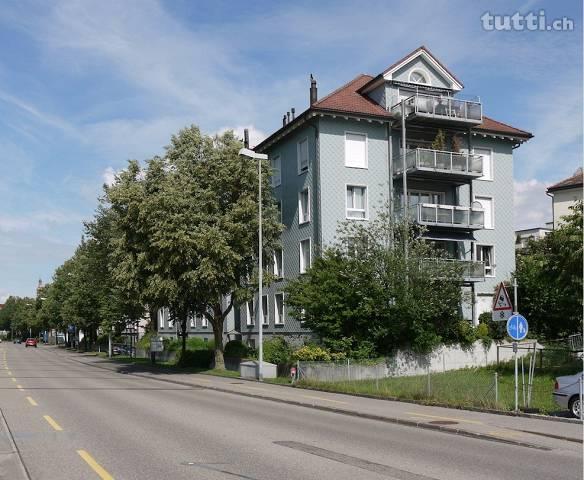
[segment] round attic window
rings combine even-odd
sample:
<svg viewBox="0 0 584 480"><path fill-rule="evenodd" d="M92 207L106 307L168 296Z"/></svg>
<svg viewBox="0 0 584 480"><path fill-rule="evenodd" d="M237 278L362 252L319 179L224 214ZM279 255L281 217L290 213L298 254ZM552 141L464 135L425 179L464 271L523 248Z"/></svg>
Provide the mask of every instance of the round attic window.
<svg viewBox="0 0 584 480"><path fill-rule="evenodd" d="M425 75L420 71L419 70L415 70L410 73L410 82L422 84L427 84L428 82Z"/></svg>

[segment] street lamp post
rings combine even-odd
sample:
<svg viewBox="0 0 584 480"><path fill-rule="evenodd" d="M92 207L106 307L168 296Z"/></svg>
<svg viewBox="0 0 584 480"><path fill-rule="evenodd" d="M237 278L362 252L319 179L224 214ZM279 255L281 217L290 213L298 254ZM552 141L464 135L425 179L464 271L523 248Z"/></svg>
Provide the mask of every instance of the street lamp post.
<svg viewBox="0 0 584 480"><path fill-rule="evenodd" d="M254 159L258 161L258 180L259 184L258 191L258 216L259 220L258 233L258 281L259 285L258 292L258 309L259 337L259 364L258 377L259 381L263 381L263 263L263 250L262 227L262 160L267 160L268 156L265 154L259 154L247 148L243 148L239 151L239 155L249 158Z"/></svg>

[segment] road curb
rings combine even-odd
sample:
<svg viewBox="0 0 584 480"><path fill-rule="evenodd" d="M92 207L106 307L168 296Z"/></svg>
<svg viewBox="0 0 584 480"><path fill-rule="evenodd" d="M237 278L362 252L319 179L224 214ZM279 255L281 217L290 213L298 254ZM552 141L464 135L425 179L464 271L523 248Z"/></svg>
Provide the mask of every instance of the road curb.
<svg viewBox="0 0 584 480"><path fill-rule="evenodd" d="M137 372L129 372L125 374L142 378L185 386L193 387L225 393L246 397L264 400L282 404L286 404L360 418L419 428L484 440L535 449L545 451L551 451L551 448L544 446L495 436L471 431L403 419L398 417L390 417L343 409L336 407L331 407L292 400L283 399L275 397L236 391L218 387L194 384L177 380L154 377ZM89 366L119 373L110 368L89 363L76 359L71 360Z"/></svg>
<svg viewBox="0 0 584 480"><path fill-rule="evenodd" d="M19 451L4 415L0 408L0 436L5 438L10 446L11 451L7 452L0 452L0 474L5 474L1 477L12 480L31 480L29 473L25 466Z"/></svg>

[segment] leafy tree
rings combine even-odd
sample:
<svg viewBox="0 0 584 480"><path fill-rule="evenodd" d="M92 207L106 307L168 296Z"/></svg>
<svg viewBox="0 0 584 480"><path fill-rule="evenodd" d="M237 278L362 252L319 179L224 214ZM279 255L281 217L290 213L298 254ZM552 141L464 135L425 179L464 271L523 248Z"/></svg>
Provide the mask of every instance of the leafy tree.
<svg viewBox="0 0 584 480"><path fill-rule="evenodd" d="M121 256L114 271L119 283L131 286L129 291L137 291L137 282L145 285L143 299L150 304L168 307L172 319L180 323L183 352L186 348L189 315L205 315L210 321L214 331L216 368L224 367L222 338L224 321L234 304L244 301L253 294L257 253L258 197L257 164L238 155L241 144L230 131L216 138L203 135L197 127L191 126L174 135L164 157L151 159L143 173L134 161L105 194L118 218L121 234L114 251ZM280 232L277 210L273 202L268 175L268 165L264 164L262 207L264 215L263 225L264 245L267 253L273 248Z"/></svg>
<svg viewBox="0 0 584 480"><path fill-rule="evenodd" d="M287 289L287 303L295 317L302 319L307 327L320 336L325 346L336 352L340 351L355 357L373 356L388 353L400 347L409 347L416 351L426 352L442 342L456 342L460 340L461 268L457 262L446 261L443 254L419 237L419 231L405 219L394 224L387 214L380 214L376 220L367 223L349 222L341 230L338 243L325 250L305 275L289 283ZM404 249L406 239L408 244L407 256Z"/></svg>
<svg viewBox="0 0 584 480"><path fill-rule="evenodd" d="M583 263L582 236L582 201L572 207L572 212L564 218L564 222L555 230L542 239L530 241L525 249L517 254L515 275L518 283L519 310L528 319L531 332L543 339L554 339L582 331L582 267Z"/></svg>
<svg viewBox="0 0 584 480"><path fill-rule="evenodd" d="M38 326L35 311L34 299L27 297L10 296L5 303L5 305L0 312L0 328L13 331L16 339L16 337L23 337L29 335L29 329L33 329L37 333Z"/></svg>

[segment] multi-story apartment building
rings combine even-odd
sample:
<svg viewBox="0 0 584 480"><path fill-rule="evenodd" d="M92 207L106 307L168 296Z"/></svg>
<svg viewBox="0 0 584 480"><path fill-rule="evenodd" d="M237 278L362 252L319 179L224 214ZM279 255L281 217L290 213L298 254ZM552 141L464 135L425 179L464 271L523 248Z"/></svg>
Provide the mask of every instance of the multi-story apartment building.
<svg viewBox="0 0 584 480"><path fill-rule="evenodd" d="M584 174L582 168L579 168L572 176L561 181L547 188L546 194L552 198L552 214L553 228L556 229L562 222L562 217L569 215L571 212L570 208L578 202L583 200L583 196Z"/></svg>
<svg viewBox="0 0 584 480"><path fill-rule="evenodd" d="M361 74L322 99L317 98L316 81L311 80L310 107L298 116L284 116L281 127L256 147L256 151L268 154L272 165L274 191L285 227L282 237L282 251L276 252L272 267L279 279L263 292L263 328L266 335L281 334L302 337L310 334L299 321L287 315L283 287L287 279L296 277L309 267L318 249L334 242L339 223L347 220L364 221L374 218L378 209L392 197L396 214L403 211L407 194L407 213L415 221L427 227L426 236L448 250L452 258L466 262L463 290L471 294L463 307L464 317L476 324L480 313L490 309L496 283L508 278L515 265L515 239L513 221L513 150L530 138L531 134L483 115L483 106L478 98L465 98L461 94L464 85L427 48L420 47L375 76ZM235 312L235 322L244 339L254 344L258 335L257 298ZM405 145L405 165L401 152Z"/></svg>

